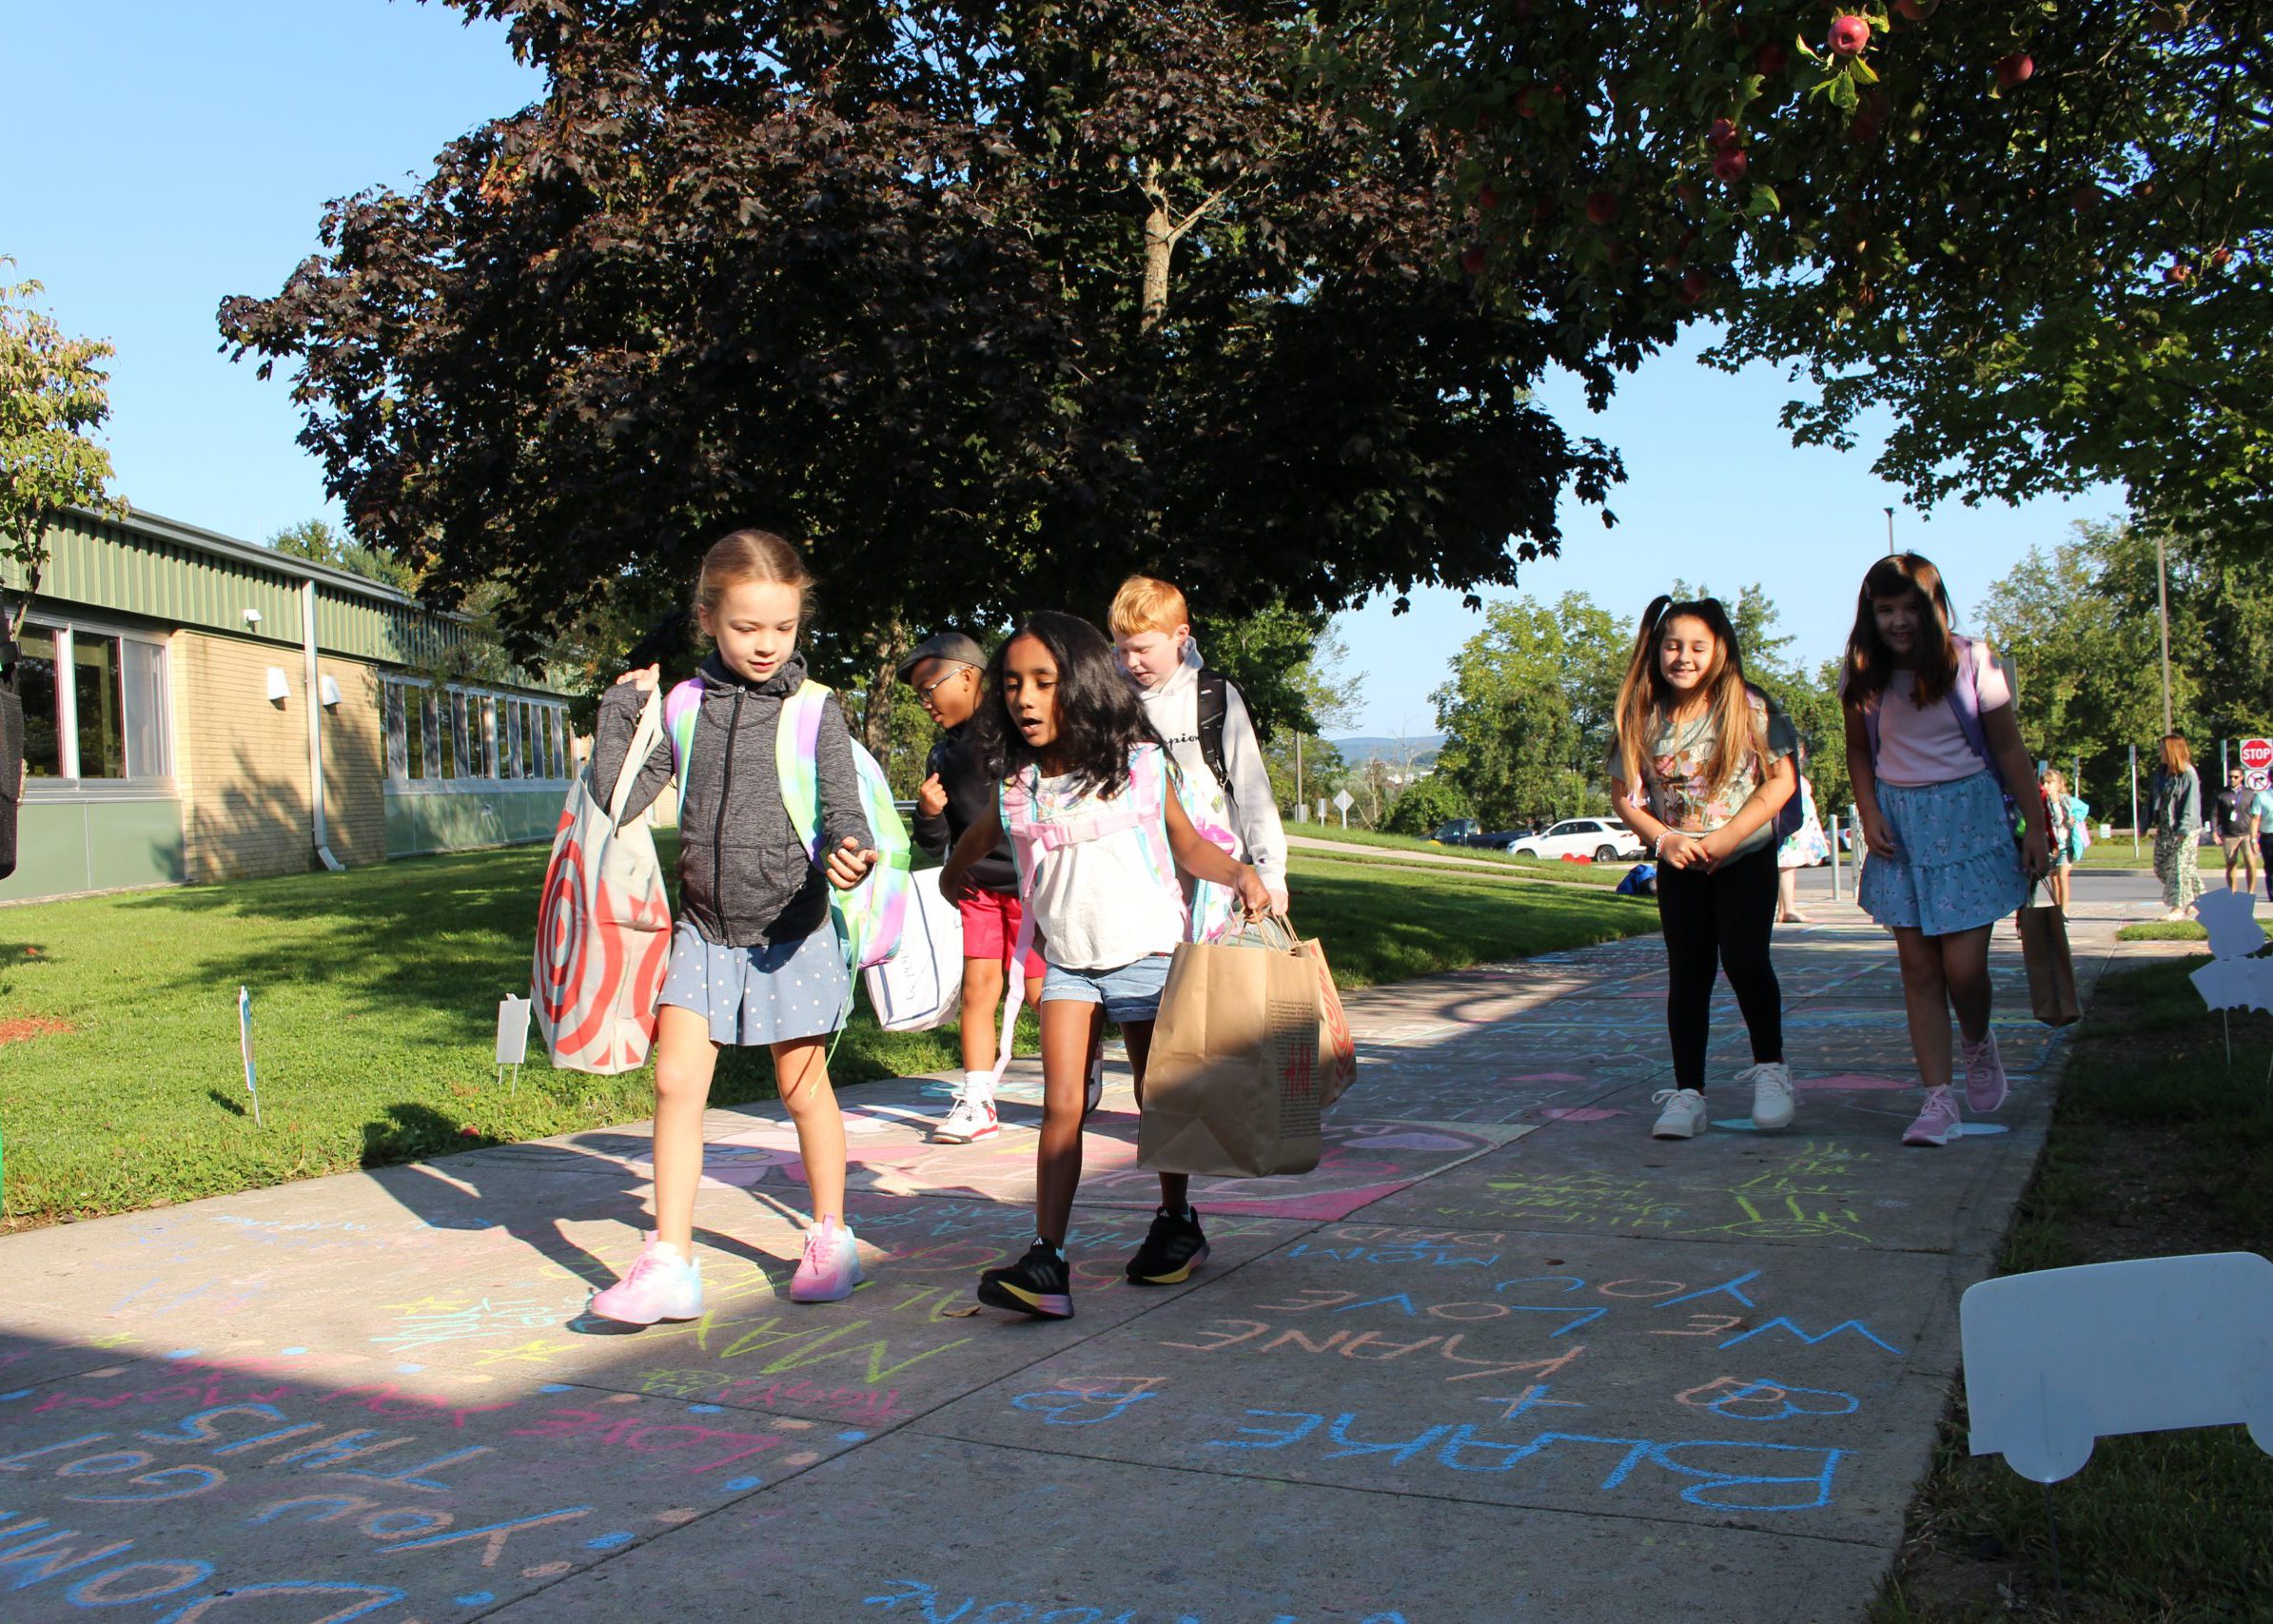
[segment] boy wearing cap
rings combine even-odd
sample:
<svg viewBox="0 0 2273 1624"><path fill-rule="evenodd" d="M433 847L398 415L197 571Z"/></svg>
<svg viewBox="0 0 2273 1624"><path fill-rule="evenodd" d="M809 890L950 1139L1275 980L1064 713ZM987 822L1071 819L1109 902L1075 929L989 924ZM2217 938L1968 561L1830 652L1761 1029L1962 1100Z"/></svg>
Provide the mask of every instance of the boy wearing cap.
<svg viewBox="0 0 2273 1624"><path fill-rule="evenodd" d="M961 1042L964 1077L948 1115L931 1135L933 1143L968 1144L1000 1132L990 1082L996 1061L996 1029L1010 957L1019 932L1022 915L1015 867L1007 839L970 871L972 892L959 903L965 954L961 996ZM924 851L942 860L971 825L997 819L996 788L973 757L968 724L978 707L986 654L972 638L947 632L925 640L898 666L898 675L912 686L919 702L945 734L929 753L926 777L917 793L913 838ZM1024 966L1027 1008L1038 1008L1044 964L1038 951L1030 951Z"/></svg>

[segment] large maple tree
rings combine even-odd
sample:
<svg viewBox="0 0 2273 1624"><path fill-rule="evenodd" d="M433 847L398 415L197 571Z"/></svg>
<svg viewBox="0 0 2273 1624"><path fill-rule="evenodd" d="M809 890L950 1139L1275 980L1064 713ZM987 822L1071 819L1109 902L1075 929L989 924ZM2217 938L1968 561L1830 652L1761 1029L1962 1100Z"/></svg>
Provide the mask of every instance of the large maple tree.
<svg viewBox="0 0 2273 1624"><path fill-rule="evenodd" d="M1458 156L1404 90L1386 35L1283 6L1072 0L1065 4L706 4L699 0L452 0L467 12L510 18L513 48L549 76L544 99L453 142L415 191L372 191L329 205L318 253L272 297L227 300L221 323L231 343L290 372L306 430L359 537L404 558L442 600L500 577L513 585L506 629L533 650L545 627L635 580L685 579L702 544L730 524L771 523L805 539L822 575L822 652L840 676L877 674L916 629L1063 604L1098 613L1116 579L1134 567L1174 577L1218 615L1281 602L1307 612L1419 585L1511 583L1520 561L1558 545L1558 499L1603 499L1617 464L1600 444L1571 438L1528 398L1535 378L1573 347L1552 313L1479 300L1447 257Z"/></svg>

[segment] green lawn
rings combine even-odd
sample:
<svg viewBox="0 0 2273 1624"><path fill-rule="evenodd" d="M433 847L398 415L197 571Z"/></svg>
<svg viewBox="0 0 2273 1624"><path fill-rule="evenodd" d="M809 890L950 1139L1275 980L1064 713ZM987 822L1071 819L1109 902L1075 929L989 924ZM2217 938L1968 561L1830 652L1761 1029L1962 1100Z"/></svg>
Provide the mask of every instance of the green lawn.
<svg viewBox="0 0 2273 1624"><path fill-rule="evenodd" d="M1446 846L1421 838L1311 824L1285 825L1288 834L1334 841L1351 846L1350 859L1362 861L1367 850L1414 851L1442 857L1472 859L1533 877L1583 885L1615 886L1634 863L1629 859L1602 865L1569 863L1517 856L1491 850Z"/></svg>
<svg viewBox="0 0 2273 1624"><path fill-rule="evenodd" d="M2185 978L2204 961L2189 956L2107 975L2070 1052L2046 1152L1999 1265L2004 1274L2123 1259L2227 1250L2273 1253L2273 1090L2266 1087L2273 1022L2254 1012L2233 1018L2233 1065L2226 1065L2224 1029ZM2068 1604L2056 1614L2078 1624L2273 1617L2273 1463L2238 1426L2101 1439L2082 1472L2051 1488ZM2017 1477L1998 1458L1968 1456L1962 1398L1944 1425L1934 1469L1911 1509L1910 1541L1871 1624L1963 1624L1994 1618L2055 1615L2045 1490Z"/></svg>
<svg viewBox="0 0 2273 1624"><path fill-rule="evenodd" d="M0 1130L5 1132L5 1211L10 1223L93 1215L643 1118L653 1103L646 1072L605 1078L552 1070L538 1054L514 1093L496 1085L491 1058L497 1000L525 988L544 850L528 848L386 864L353 871L0 909L0 1034L38 1032L0 1043ZM1323 941L1345 988L1592 942L1656 926L1647 903L1462 876L1297 860L1292 876L1296 923ZM959 1065L955 1030L886 1035L862 1006L832 1066L840 1084ZM728 1105L772 1097L771 1066L761 1053L723 1055L714 1100ZM238 1055L235 996L241 982L252 988L263 1127L253 1125Z"/></svg>

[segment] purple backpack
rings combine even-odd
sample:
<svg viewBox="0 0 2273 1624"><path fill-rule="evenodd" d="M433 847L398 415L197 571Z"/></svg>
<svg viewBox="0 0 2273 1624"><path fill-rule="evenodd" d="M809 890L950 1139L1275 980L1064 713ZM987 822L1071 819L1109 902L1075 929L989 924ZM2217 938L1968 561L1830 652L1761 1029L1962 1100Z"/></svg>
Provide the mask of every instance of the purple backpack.
<svg viewBox="0 0 2273 1624"><path fill-rule="evenodd" d="M1982 727L1977 674L1972 655L1974 640L1952 634L1958 655L1955 679L1947 700L1968 743L1986 769L1993 773L1998 770ZM1864 717L1874 768L1880 753L1880 702L1883 693L1865 705Z"/></svg>

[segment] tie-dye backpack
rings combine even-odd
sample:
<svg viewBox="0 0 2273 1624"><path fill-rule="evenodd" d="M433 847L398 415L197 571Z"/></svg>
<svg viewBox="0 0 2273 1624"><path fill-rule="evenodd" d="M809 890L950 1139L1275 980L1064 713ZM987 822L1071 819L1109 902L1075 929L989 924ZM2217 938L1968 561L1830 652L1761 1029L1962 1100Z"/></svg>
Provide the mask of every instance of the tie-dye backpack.
<svg viewBox="0 0 2273 1624"><path fill-rule="evenodd" d="M1155 881L1182 899L1186 916L1185 941L1211 942L1225 930L1237 910L1236 896L1228 888L1198 880L1187 893L1167 840L1165 807L1171 786L1197 832L1230 854L1239 850L1221 788L1196 786L1159 746L1141 746L1131 753L1129 787L1095 811L1075 818L1047 819L1036 816L1038 775L1032 768L1000 786L999 803L1018 875L1023 918L1009 963L1022 963L1032 947L1035 929L1032 895L1040 858L1049 851L1134 830ZM994 1077L997 1084L1009 1063L1023 989L1021 978L1009 977Z"/></svg>
<svg viewBox="0 0 2273 1624"><path fill-rule="evenodd" d="M851 740L864 817L873 834L878 863L851 891L830 888L831 914L849 966L856 969L882 964L896 950L911 904L911 842L882 768L856 737ZM817 742L832 690L809 679L782 702L776 736L776 765L786 810L816 867L825 861L823 812L817 768ZM664 717L672 747L682 812L691 755L705 685L698 675L673 687L666 700Z"/></svg>

